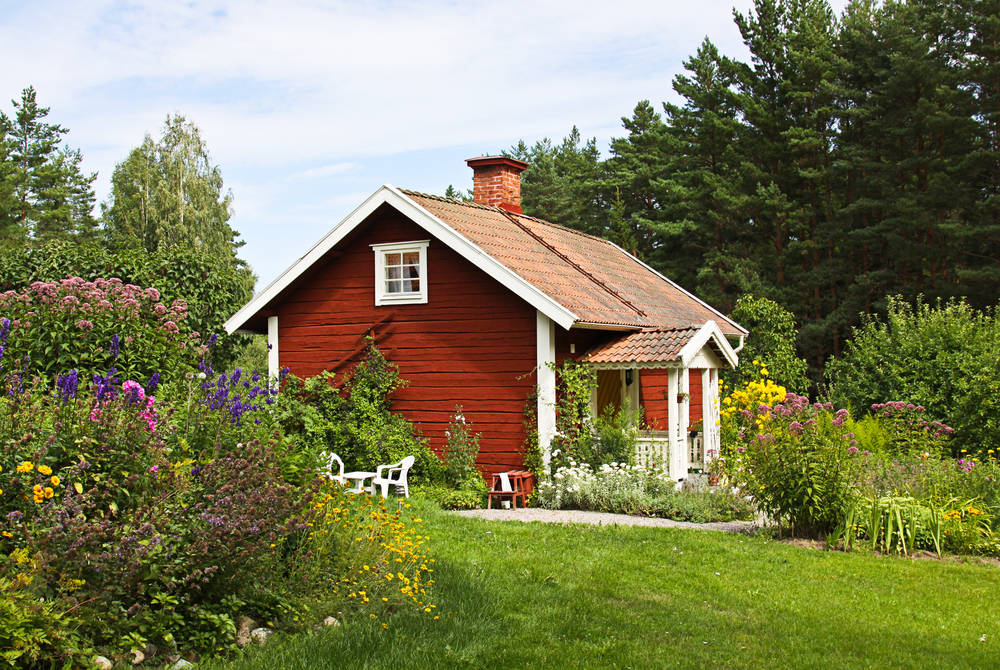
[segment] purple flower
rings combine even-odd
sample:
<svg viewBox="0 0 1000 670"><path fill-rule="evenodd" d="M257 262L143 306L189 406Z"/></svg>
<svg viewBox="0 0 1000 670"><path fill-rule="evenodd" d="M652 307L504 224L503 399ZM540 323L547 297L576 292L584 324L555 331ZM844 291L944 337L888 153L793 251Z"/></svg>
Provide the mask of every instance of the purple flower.
<svg viewBox="0 0 1000 670"><path fill-rule="evenodd" d="M119 337L116 333L111 337L110 352L113 358L117 358L119 355Z"/></svg>

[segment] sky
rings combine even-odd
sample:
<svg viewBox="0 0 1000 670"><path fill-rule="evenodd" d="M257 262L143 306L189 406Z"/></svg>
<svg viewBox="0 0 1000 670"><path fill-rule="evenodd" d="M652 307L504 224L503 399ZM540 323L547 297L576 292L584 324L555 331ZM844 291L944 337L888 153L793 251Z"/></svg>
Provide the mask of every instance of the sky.
<svg viewBox="0 0 1000 670"><path fill-rule="evenodd" d="M36 87L39 104L51 108L49 120L68 128L67 145L82 150L85 170L99 173L95 188L99 203L108 199L111 172L148 133L157 138L167 114L181 114L197 125L234 198L232 224L246 244L239 251L258 275L258 290L270 282L383 183L441 195L449 184L464 189L472 187L466 158L501 152L521 140L562 139L576 124L584 138L596 137L604 152L611 138L625 135L620 123L640 100L677 102L670 83L707 35L727 56L747 57L731 12L749 10L752 0L477 1L450 0L349 2L220 0L50 1L0 0L0 109L11 113L9 101L28 85ZM832 2L838 13L847 0Z"/></svg>

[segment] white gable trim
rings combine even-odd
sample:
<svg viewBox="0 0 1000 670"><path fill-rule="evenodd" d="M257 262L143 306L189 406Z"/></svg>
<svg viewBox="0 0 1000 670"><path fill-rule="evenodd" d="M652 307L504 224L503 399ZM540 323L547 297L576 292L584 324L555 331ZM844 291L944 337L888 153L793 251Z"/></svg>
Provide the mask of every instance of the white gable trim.
<svg viewBox="0 0 1000 670"><path fill-rule="evenodd" d="M577 316L488 254L479 247L391 185L383 185L323 237L308 251L224 323L226 333L233 333L243 325L372 214L381 204L389 204L471 263L495 279L506 288L565 329L569 329L577 320Z"/></svg>
<svg viewBox="0 0 1000 670"><path fill-rule="evenodd" d="M723 360L733 368L738 366L738 356L715 321L710 320L706 322L681 350L678 356L684 368L689 368L697 355L710 341L714 341L722 355Z"/></svg>
<svg viewBox="0 0 1000 670"><path fill-rule="evenodd" d="M658 276L672 286L726 321L742 331L745 336L749 331L730 319L713 307L685 289L664 275L625 250L610 240L604 240L609 244L613 246L624 254L628 256L651 272Z"/></svg>

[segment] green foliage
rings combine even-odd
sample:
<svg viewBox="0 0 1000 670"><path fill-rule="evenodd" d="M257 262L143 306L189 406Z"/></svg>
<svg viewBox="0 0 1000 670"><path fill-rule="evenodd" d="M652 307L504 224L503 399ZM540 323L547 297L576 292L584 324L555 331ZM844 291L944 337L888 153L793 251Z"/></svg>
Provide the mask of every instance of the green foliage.
<svg viewBox="0 0 1000 670"><path fill-rule="evenodd" d="M940 418L955 430L952 447L956 455L962 449L981 454L1000 447L1000 366L995 353L1000 345L1000 323L994 310L979 311L962 301L940 301L932 305L918 299L912 305L897 296L889 299L888 313L885 320L873 316L855 330L843 354L829 361L827 373L828 394L834 402L848 407L858 416L888 398L926 407L929 414Z"/></svg>
<svg viewBox="0 0 1000 670"><path fill-rule="evenodd" d="M474 480L463 488L457 489L450 486L435 484L422 484L412 488L413 495L420 497L425 497L433 501L443 509L452 510L462 510L475 509L483 507L487 492L487 487L483 478L479 477L478 481Z"/></svg>
<svg viewBox="0 0 1000 670"><path fill-rule="evenodd" d="M462 407L458 405L446 432L447 439L444 452L444 469L445 481L456 489L463 489L468 488L474 491L478 491L484 487L483 477L477 468L476 463L479 453L479 442L481 435L472 431L463 414Z"/></svg>
<svg viewBox="0 0 1000 670"><path fill-rule="evenodd" d="M642 408L633 410L627 405L618 409L610 405L594 420L595 439L592 444L593 454L589 462L594 465L617 462L630 463L634 460L637 441L640 435L642 425L644 425Z"/></svg>
<svg viewBox="0 0 1000 670"><path fill-rule="evenodd" d="M541 481L536 500L541 507L552 509L575 509L645 516L703 523L708 522L750 518L753 512L746 500L723 491L707 492L677 491L675 483L664 471L619 463L607 463L598 468L570 461L569 465L559 468L550 480Z"/></svg>
<svg viewBox="0 0 1000 670"><path fill-rule="evenodd" d="M243 244L230 226L232 195L223 191L223 180L219 166L213 166L205 143L197 127L180 115L168 115L160 138L156 143L148 134L140 146L133 150L125 161L117 165L112 176L112 191L103 213L106 235L118 244L136 244L152 254L179 245L188 245L211 256L224 258L239 265L235 257L236 249Z"/></svg>
<svg viewBox="0 0 1000 670"><path fill-rule="evenodd" d="M55 283L34 282L26 291L0 294L0 318L8 320L10 340L6 328L0 329L0 337L5 348L0 365L8 371L21 366L52 380L61 371L73 368L85 379L112 368L125 377L143 381L161 370L171 377L193 370L200 343L196 337L192 337L186 325L187 307L183 301L176 301L168 307L162 301L158 291L125 284L117 279L85 282L78 277Z"/></svg>
<svg viewBox="0 0 1000 670"><path fill-rule="evenodd" d="M594 457L593 418L591 404L592 394L597 385L596 371L590 366L577 363L568 358L558 369L553 366L556 373L556 434L553 438L550 446L552 459L550 465L552 471L571 460L589 462Z"/></svg>
<svg viewBox="0 0 1000 670"><path fill-rule="evenodd" d="M749 294L740 297L729 316L749 331L745 346L740 352L740 365L734 370L724 370L722 376L725 383L734 387L743 385L757 377L759 373L757 362L766 369L773 380L787 389L803 390L810 386L806 376L807 365L805 360L798 357L796 353L797 330L794 316L775 302L766 298L755 298Z"/></svg>
<svg viewBox="0 0 1000 670"><path fill-rule="evenodd" d="M81 168L82 157L79 151L70 149L59 144L68 130L60 125L45 122L50 108L38 106L35 88L29 86L22 91L20 101L13 100L14 114L12 119L0 112L0 241L6 242L59 237L80 239L93 236L97 225L92 213L94 201L93 184L97 174L85 175Z"/></svg>
<svg viewBox="0 0 1000 670"><path fill-rule="evenodd" d="M9 247L0 257L0 291L21 291L35 281L58 282L68 277L80 277L88 281L116 277L125 283L158 289L163 302L169 306L179 299L187 304L186 327L206 339L214 334L222 334L224 320L252 296L254 278L248 269L237 268L229 261L186 246L176 246L154 254L131 248L110 248L96 244L55 239ZM248 338L239 335L222 338L214 351L215 361L221 365L230 361Z"/></svg>
<svg viewBox="0 0 1000 670"><path fill-rule="evenodd" d="M41 667L82 667L92 654L75 630L82 623L70 613L72 606L68 597L57 601L49 600L32 588L39 580L33 561L22 551L14 551L11 556L0 556L0 619L5 623L0 629L0 663L12 667L28 668Z"/></svg>
<svg viewBox="0 0 1000 670"><path fill-rule="evenodd" d="M439 482L444 475L444 466L406 419L391 411L392 394L406 383L398 375L398 368L386 359L371 340L364 358L337 385L334 374L326 372L303 382L291 376L287 382L290 386L283 395L278 408L280 422L286 434L293 435L300 451L315 456L324 450L336 453L343 459L347 470L372 470L379 465L398 461L410 454L417 458L409 476L415 482Z"/></svg>

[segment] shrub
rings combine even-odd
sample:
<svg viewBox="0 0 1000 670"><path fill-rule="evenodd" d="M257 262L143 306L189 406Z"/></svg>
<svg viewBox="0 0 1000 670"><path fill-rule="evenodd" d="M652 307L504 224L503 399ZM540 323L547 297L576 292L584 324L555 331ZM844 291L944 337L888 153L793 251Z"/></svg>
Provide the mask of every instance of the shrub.
<svg viewBox="0 0 1000 670"><path fill-rule="evenodd" d="M118 279L98 279L89 283L75 276L56 283L36 282L21 292L9 291L0 295L0 316L6 319L0 333L5 369L9 371L19 363L52 380L57 373L73 368L86 377L109 370L136 379L146 379L154 373L164 370L171 376L193 368L198 352L198 335L186 330L187 304L179 299L169 305L162 303L159 290L124 283Z"/></svg>
<svg viewBox="0 0 1000 670"><path fill-rule="evenodd" d="M807 375L807 362L796 354L798 331L793 314L772 300L745 295L740 297L729 317L750 331L746 343L740 354L740 365L734 370L722 370L722 380L731 387L741 387L758 378L758 366L763 365L779 385L805 392L810 385Z"/></svg>
<svg viewBox="0 0 1000 670"><path fill-rule="evenodd" d="M597 468L570 460L569 465L558 468L551 479L543 480L538 487L537 501L540 506L551 509L575 509L658 517L697 522L721 521L750 517L752 513L747 503L724 491L710 492L677 491L675 482L661 470L620 463L605 464Z"/></svg>
<svg viewBox="0 0 1000 670"><path fill-rule="evenodd" d="M484 488L484 480L476 466L476 462L479 452L479 444L480 434L472 432L462 412L462 406L456 406L455 412L446 431L446 441L444 457L446 482L456 489L463 489L468 488L474 491Z"/></svg>
<svg viewBox="0 0 1000 670"><path fill-rule="evenodd" d="M424 484L416 486L412 490L413 495L427 498L433 501L443 509L456 510L462 510L475 509L483 507L487 492L486 482L480 477L479 484L472 484L460 489L456 489L449 486L434 484Z"/></svg>
<svg viewBox="0 0 1000 670"><path fill-rule="evenodd" d="M30 586L19 574L29 571L0 564L0 610L10 617L9 636L25 658L37 653L52 658L74 659L78 631L81 649L93 646L118 659L151 643L170 653L212 654L235 647L235 617L241 613L297 627L314 607L331 612L361 598L351 610L374 611L385 602L434 610L427 597L429 563L417 527L373 502L367 504L328 485L318 500L319 481L279 433L272 442L254 438L271 419L273 392L257 386L254 378L234 371L212 382L192 379L157 388L105 375L88 384L72 373L60 376L53 392L36 380L20 385L15 393L0 395L0 554L32 561ZM377 601L345 586L365 584L368 577L354 574L377 562L354 565L357 556L378 558L381 571L364 594L381 593ZM387 580L390 561L400 582L396 598L380 580ZM256 389L263 400L248 397L247 389Z"/></svg>
<svg viewBox="0 0 1000 670"><path fill-rule="evenodd" d="M826 368L827 394L833 402L848 407L854 415L859 415L875 404L891 398L926 407L928 412L955 429L955 437L951 446L956 456L963 448L974 454L985 454L988 450L1000 448L1000 374L995 353L1000 346L1000 323L994 310L978 311L961 301L939 302L931 306L918 299L912 306L897 296L889 299L886 318L868 317L861 327L855 329L842 355L829 361Z"/></svg>
<svg viewBox="0 0 1000 670"><path fill-rule="evenodd" d="M852 486L859 466L858 449L846 425L848 414L844 408L834 413L832 405L810 404L806 397L788 393L783 402L772 406L762 404L753 410L743 409L732 417L738 442L727 454L726 474L767 513L779 523L789 525L797 532L809 535L824 535L839 527L853 501Z"/></svg>
<svg viewBox="0 0 1000 670"><path fill-rule="evenodd" d="M34 281L57 282L69 276L79 276L88 281L95 281L100 277L118 277L126 284L157 288L161 295L161 301L168 306L180 299L187 304L187 328L205 335L223 332L223 322L252 297L254 278L249 268L222 256L212 255L185 245L175 245L152 254L142 249L112 247L78 240L34 240L23 245L5 248L0 257L0 292L10 290L20 292ZM216 350L216 362L228 364L248 337L234 334L222 340ZM72 361L57 373L81 365L79 361ZM255 366L242 366L251 369Z"/></svg>
<svg viewBox="0 0 1000 670"><path fill-rule="evenodd" d="M643 425L643 413L641 408L632 411L628 406L618 408L608 406L594 422L595 439L592 444L592 455L588 460L595 465L617 462L629 463L634 461L637 442Z"/></svg>
<svg viewBox="0 0 1000 670"><path fill-rule="evenodd" d="M379 465L398 461L409 454L417 457L409 477L416 483L442 481L443 464L404 417L391 411L392 394L406 383L398 377L398 369L383 356L372 341L365 356L337 385L334 374L326 372L304 381L290 376L281 395L277 415L285 434L293 436L300 452L309 454L314 461L322 451L332 451L340 456L349 470L370 470Z"/></svg>

